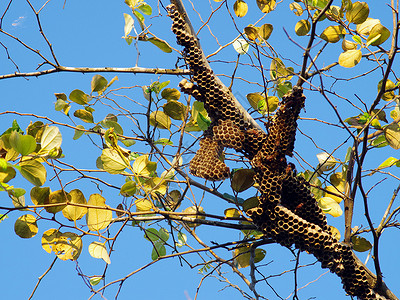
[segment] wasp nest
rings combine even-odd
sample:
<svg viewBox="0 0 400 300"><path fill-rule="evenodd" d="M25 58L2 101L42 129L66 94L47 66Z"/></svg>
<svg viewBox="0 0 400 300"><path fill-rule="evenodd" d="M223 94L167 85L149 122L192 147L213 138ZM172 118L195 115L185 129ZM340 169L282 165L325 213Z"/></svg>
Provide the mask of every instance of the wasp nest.
<svg viewBox="0 0 400 300"><path fill-rule="evenodd" d="M218 142L214 140L209 136L205 136L200 142L200 148L190 163L190 173L193 175L204 178L208 180L216 181L228 178L229 174L229 168L225 164L220 158L222 154L223 148Z"/></svg>

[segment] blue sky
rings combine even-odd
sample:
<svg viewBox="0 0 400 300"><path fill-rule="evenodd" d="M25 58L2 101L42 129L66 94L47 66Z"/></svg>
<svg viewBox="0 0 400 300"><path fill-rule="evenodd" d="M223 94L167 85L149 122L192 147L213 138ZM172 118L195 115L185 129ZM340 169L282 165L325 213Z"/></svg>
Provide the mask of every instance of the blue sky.
<svg viewBox="0 0 400 300"><path fill-rule="evenodd" d="M54 50L61 65L75 67L131 67L135 65L137 54L133 44L128 46L122 38L124 23L123 13L130 13L130 9L121 1L66 1L64 9L62 1L51 1L40 15L45 34L54 46ZM14 220L24 212L16 212L0 224L0 235L3 239L0 255L2 296L6 299L28 299L38 279L55 258L43 250L40 243L41 234L52 226L50 222L40 221L38 234L32 239L24 240L13 234ZM65 123L70 123L67 117L54 110L55 93L68 93L77 88L89 93L92 74L60 73L38 77L0 80L0 112L13 111L38 114ZM122 287L119 299L193 299L202 276L195 267L181 266L177 259L169 259L157 263L127 280ZM123 231L112 254L107 281L115 280L151 261L151 244L143 239L143 233L136 228L127 227ZM87 299L91 292L77 274L75 262L58 260L50 272L42 281L33 299ZM289 2L284 1L262 21L274 24L274 31L269 41L285 60L286 64L298 69L303 56L298 47L289 41L283 29L300 45L305 46L308 40L296 36L292 28L299 19L288 8ZM305 135L297 134L296 150L302 158L313 166L317 166L316 154L325 150L329 153L346 138L343 132L330 126L320 126L314 121L301 120L299 128ZM3 21L3 29L48 56L49 52L36 26L36 18L25 1L13 1ZM101 153L86 139L72 141L73 131L61 128L66 163L75 163L82 168L95 168L95 160ZM394 293L400 294L397 272L400 266L397 256L398 238L391 229L383 234L380 251L384 279ZM346 81L336 82L334 88L359 106L355 94L369 104L375 98L380 74L376 72L370 76L356 80L351 85ZM299 293L302 300L314 296L318 299L345 299L339 278L327 273ZM267 255L260 270L267 276L293 268L295 259L289 251L279 246L266 246ZM175 68L177 53L165 54L152 45L140 43L139 67ZM0 40L7 48L11 57L23 72L33 72L41 60L5 35L0 35ZM337 124L337 119L329 105L317 92L306 92L306 108L301 117L316 118ZM166 76L104 73L104 77L109 80L117 74L120 80L114 83L113 88L148 85L157 80L171 80L169 87L176 87L181 78ZM206 278L200 289L197 299L243 299L240 294L214 278ZM152 24L150 30L159 37L166 40L176 49L180 49L170 31L170 21L161 7L161 16L157 16L157 1L149 1L153 9L153 18L146 17L146 24ZM379 222L386 204L398 182L388 179L371 192L374 222ZM232 27L232 22L224 9L211 19L210 26L222 45L231 41L239 34ZM206 242L216 241L220 243L240 238L240 234L234 230L202 226L195 230ZM235 65L220 61L234 62L238 56L230 45L212 60L212 66L217 74L232 74ZM88 275L100 275L104 269L104 263L91 257L88 252L89 239L84 241L83 251L79 259L79 267ZM367 1L371 9L370 17L379 18L386 27L392 29L390 11L383 1ZM375 168L389 156L400 156L392 149L388 147L369 152L366 168ZM284 299L293 291L293 274L289 274L269 280ZM232 91L245 107L250 108L245 97L247 93L261 91L256 85L235 80ZM326 272L317 265L299 270L299 287L307 284ZM217 197L207 196L203 204L209 213L222 214L227 204ZM350 70L337 67L330 74L347 78L369 69L372 65L366 62ZM199 35L205 53L213 53L219 47L205 27ZM1 114L1 132L9 127L14 118L24 129L33 118ZM339 43L330 47L318 62L320 67L335 61L342 50ZM253 2L248 0L251 14L236 20L239 28L255 22L261 15ZM16 72L15 67L7 58L4 48L0 47L0 75ZM360 112L338 98L333 99L344 119ZM252 82L260 82L260 75L244 65L236 75ZM87 196L98 191L95 184L79 181L73 187L82 189ZM118 202L118 191L103 189L104 195L114 208ZM126 92L128 96L139 102L145 101L140 88L134 88ZM258 287L260 293L270 299L277 297L265 283L260 283ZM196 6L204 21L210 12L210 6L205 2ZM107 107L98 105L96 109L96 121L101 121L109 111ZM329 222L343 232L343 216L336 219L328 216ZM19 177L12 183L29 191L32 186ZM335 157L342 160L350 143L335 151ZM117 284L106 291L105 298L113 299L118 288ZM188 10L195 28L200 24L196 11ZM1 206L13 205L4 192L0 196ZM314 262L313 258L302 252L301 265ZM249 292L237 276L230 274L229 279ZM361 213L354 218L354 225L367 224ZM369 187L382 178L378 176L365 181ZM230 259L230 252L218 250L222 257ZM307 136L311 136L322 149L317 149ZM121 185L121 180L110 177L106 179ZM8 1L0 3L0 12L4 11ZM56 190L57 184L54 180L47 184ZM194 265L198 260L195 254L190 257ZM65 175L65 181L73 179L75 175ZM229 84L229 78L221 77L225 84ZM146 148L136 148L132 151L146 151ZM250 63L249 59L244 57L241 62ZM367 255L363 253L359 257L364 261ZM248 275L249 270L243 269L243 274ZM327 77L327 86L333 82ZM185 5L190 9L191 4L185 1ZM325 20L320 27L328 26ZM373 269L371 258L368 266ZM264 65L269 66L270 61L266 60ZM214 8L220 4L212 2ZM293 159L300 171L299 163ZM196 191L197 198L202 193ZM357 205L357 213L362 208ZM383 46L390 47L387 41ZM124 102L129 109L129 102Z"/></svg>

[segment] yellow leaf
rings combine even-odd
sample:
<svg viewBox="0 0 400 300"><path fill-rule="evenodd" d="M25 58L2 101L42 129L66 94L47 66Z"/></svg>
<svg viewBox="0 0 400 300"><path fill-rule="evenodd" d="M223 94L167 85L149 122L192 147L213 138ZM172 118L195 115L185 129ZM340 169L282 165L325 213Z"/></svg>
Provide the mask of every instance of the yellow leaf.
<svg viewBox="0 0 400 300"><path fill-rule="evenodd" d="M241 212L235 208L227 208L229 209L225 209L224 214L226 217L230 218L232 217L237 218L241 216Z"/></svg>
<svg viewBox="0 0 400 300"><path fill-rule="evenodd" d="M386 92L382 95L382 99L386 101L390 101L391 100L395 97L395 93L394 90ZM385 86L385 90L395 89L394 88L396 87L394 83L389 79L387 79ZM381 90L382 86L382 79L378 84L378 92Z"/></svg>
<svg viewBox="0 0 400 300"><path fill-rule="evenodd" d="M260 10L264 13L268 13L275 9L276 3L276 1L274 0L256 0L258 6Z"/></svg>
<svg viewBox="0 0 400 300"><path fill-rule="evenodd" d="M338 217L342 215L342 210L338 203L335 200L330 197L324 197L318 200L319 207L320 206L324 213L330 214L334 217Z"/></svg>
<svg viewBox="0 0 400 300"><path fill-rule="evenodd" d="M36 235L38 231L38 227L37 224L36 219L33 215L27 214L26 215L20 216L16 221L14 226L14 230L17 235L22 238L30 238Z"/></svg>
<svg viewBox="0 0 400 300"><path fill-rule="evenodd" d="M342 190L333 186L327 186L326 189L327 193L325 195L333 199L338 203L340 203L343 199L343 197L337 195L343 194L344 190ZM344 186L343 187L344 189Z"/></svg>
<svg viewBox="0 0 400 300"><path fill-rule="evenodd" d="M338 241L340 240L341 236L340 231L335 227L330 225L329 228L333 237Z"/></svg>
<svg viewBox="0 0 400 300"><path fill-rule="evenodd" d="M380 24L376 24L371 30L367 40L367 46L370 42L371 45L376 46L377 46L383 43L389 38L391 34L389 30L387 28Z"/></svg>
<svg viewBox="0 0 400 300"><path fill-rule="evenodd" d="M237 17L244 17L247 13L248 9L248 5L242 0L236 0L236 2L234 4L234 11Z"/></svg>
<svg viewBox="0 0 400 300"><path fill-rule="evenodd" d="M325 29L321 34L320 37L324 40L330 43L335 43L339 41L341 37L341 36L346 34L346 32L343 26L339 25L335 26L330 26Z"/></svg>
<svg viewBox="0 0 400 300"><path fill-rule="evenodd" d="M264 40L268 40L268 39L272 33L273 29L273 25L271 24L263 24L258 30L259 34Z"/></svg>
<svg viewBox="0 0 400 300"><path fill-rule="evenodd" d="M55 248L57 257L62 260L76 260L79 256L81 252L82 248L82 240L77 234L69 232L65 232L60 234Z"/></svg>
<svg viewBox="0 0 400 300"><path fill-rule="evenodd" d="M167 115L162 111L153 111L150 115L150 121L149 119L150 125L151 125L157 128L164 129L170 129L171 125L171 120L169 116Z"/></svg>
<svg viewBox="0 0 400 300"><path fill-rule="evenodd" d="M200 214L204 213L204 211L203 207L197 206L193 206L186 208L183 212L183 213L190 214L197 214L194 216L188 216L187 218L193 221L197 220L195 219L200 219L204 220L205 218L205 216ZM198 223L187 223L187 224L189 227L194 228L200 225L202 225Z"/></svg>
<svg viewBox="0 0 400 300"><path fill-rule="evenodd" d="M90 255L95 258L100 258L104 260L107 264L110 264L111 263L110 258L108 254L108 252L105 246L105 244L98 242L92 242L89 246L88 248L89 252Z"/></svg>
<svg viewBox="0 0 400 300"><path fill-rule="evenodd" d="M398 124L394 123L396 124L391 124L385 127L384 132L385 137L389 145L393 148L397 150L400 149L400 128L399 124Z"/></svg>
<svg viewBox="0 0 400 300"><path fill-rule="evenodd" d="M358 64L360 61L362 57L362 53L361 50L349 50L340 54L338 59L339 65L343 66L341 67L351 68Z"/></svg>
<svg viewBox="0 0 400 300"><path fill-rule="evenodd" d="M112 219L112 211L106 208L110 208L105 203L106 199L99 194L92 194L89 199L88 204L90 206L95 206L100 208L88 208L88 213L87 211L86 219L89 230L94 231L98 231L107 227L110 223Z"/></svg>
<svg viewBox="0 0 400 300"><path fill-rule="evenodd" d="M145 177L150 175L155 169L156 166L154 162L149 161L148 156L149 155L143 155L136 158L132 166L132 170L134 171L137 176L141 176Z"/></svg>
<svg viewBox="0 0 400 300"><path fill-rule="evenodd" d="M302 15L303 11L303 9L300 4L299 4L295 2L294 2L289 5L290 10L293 11L294 14L298 16Z"/></svg>
<svg viewBox="0 0 400 300"><path fill-rule="evenodd" d="M299 21L298 21L295 26L295 31L298 36L303 36L307 34L310 30L311 29L311 25L309 21L304 19Z"/></svg>
<svg viewBox="0 0 400 300"><path fill-rule="evenodd" d="M62 211L63 214L67 219L71 221L75 221L80 219L87 213L87 209L88 208L79 206L67 205ZM75 190L72 190L68 193L71 198L70 199L70 203L81 204L87 204L87 202L82 192L78 189L73 189Z"/></svg>

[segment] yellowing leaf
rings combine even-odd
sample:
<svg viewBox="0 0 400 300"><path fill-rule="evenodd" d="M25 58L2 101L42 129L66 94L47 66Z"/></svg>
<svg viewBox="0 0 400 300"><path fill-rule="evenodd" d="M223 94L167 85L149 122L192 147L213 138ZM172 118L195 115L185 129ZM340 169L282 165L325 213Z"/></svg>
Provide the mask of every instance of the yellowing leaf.
<svg viewBox="0 0 400 300"><path fill-rule="evenodd" d="M263 24L258 30L259 36L261 36L264 40L268 40L268 39L272 33L273 29L273 25L271 24Z"/></svg>
<svg viewBox="0 0 400 300"><path fill-rule="evenodd" d="M344 51L353 50L357 49L357 43L343 39L342 44L342 48Z"/></svg>
<svg viewBox="0 0 400 300"><path fill-rule="evenodd" d="M311 25L309 21L305 19L298 21L295 26L295 31L298 36L303 36L307 34L310 30L311 29Z"/></svg>
<svg viewBox="0 0 400 300"><path fill-rule="evenodd" d="M235 249L234 254L236 262L237 261L239 269L240 268L244 268L249 266L250 264L251 252L250 254L251 244L243 244L239 245L239 247ZM256 263L262 260L265 256L265 250L261 249L255 249L254 258L254 263Z"/></svg>
<svg viewBox="0 0 400 300"><path fill-rule="evenodd" d="M92 194L89 199L88 206L95 206L100 208L88 208L88 213L87 211L86 219L89 230L94 231L98 231L107 227L110 223L112 219L112 211L108 209L110 207L105 204L105 198L99 194Z"/></svg>
<svg viewBox="0 0 400 300"><path fill-rule="evenodd" d="M248 26L244 28L244 31L249 40L253 41L257 39L259 35L258 32L257 28L256 28L252 26Z"/></svg>
<svg viewBox="0 0 400 300"><path fill-rule="evenodd" d="M234 11L237 17L244 17L247 13L248 9L248 5L242 0L236 0L233 7L234 9Z"/></svg>
<svg viewBox="0 0 400 300"><path fill-rule="evenodd" d="M148 211L152 210L154 206L153 205L151 201L147 199L143 198L144 199L139 199L135 200L136 210L137 212L144 211Z"/></svg>
<svg viewBox="0 0 400 300"><path fill-rule="evenodd" d="M318 169L322 172L328 171L334 168L337 162L335 158L327 153L326 152L322 152L322 153L317 154L317 158L319 162Z"/></svg>
<svg viewBox="0 0 400 300"><path fill-rule="evenodd" d="M321 34L320 37L324 40L330 43L335 43L339 41L341 37L341 36L346 34L346 32L343 26L339 25L335 26L330 26L325 29Z"/></svg>
<svg viewBox="0 0 400 300"><path fill-rule="evenodd" d="M5 171L4 169L0 171L0 183L6 183L12 179L16 176L16 172L14 168L11 166L6 166Z"/></svg>
<svg viewBox="0 0 400 300"><path fill-rule="evenodd" d="M241 192L244 191L252 186L253 186L255 173L253 169L241 169L236 171L233 175L231 183L231 188L237 192Z"/></svg>
<svg viewBox="0 0 400 300"><path fill-rule="evenodd" d="M23 161L18 165L21 167L20 171L22 176L30 182L36 186L41 186L45 183L46 179L46 174L47 176L46 170L43 165L36 160L25 160L27 161Z"/></svg>
<svg viewBox="0 0 400 300"><path fill-rule="evenodd" d="M356 29L359 34L362 35L369 35L371 30L375 25L380 24L380 20L371 18L367 18L363 23L357 25Z"/></svg>
<svg viewBox="0 0 400 300"><path fill-rule="evenodd" d="M167 103L163 105L163 109L164 113L173 119L178 120L184 120L186 113L186 106L180 102L179 101L171 100L167 102Z"/></svg>
<svg viewBox="0 0 400 300"><path fill-rule="evenodd" d="M346 19L350 22L356 24L360 24L364 22L365 22L368 17L369 13L369 8L367 3L358 1L354 3L353 2L352 8L348 11L346 13Z"/></svg>
<svg viewBox="0 0 400 300"><path fill-rule="evenodd" d="M382 95L382 99L386 101L390 101L391 100L395 97L395 93L394 90L386 92ZM397 86L389 79L387 79L386 82L385 86L385 90L390 90L395 88ZM382 86L382 79L378 84L378 92L381 90Z"/></svg>
<svg viewBox="0 0 400 300"><path fill-rule="evenodd" d="M120 194L125 197L133 196L136 192L137 188L136 187L136 183L133 181L128 181L124 184L123 184L120 190Z"/></svg>
<svg viewBox="0 0 400 300"><path fill-rule="evenodd" d="M258 6L260 10L264 13L268 13L275 9L276 4L276 0L256 0Z"/></svg>
<svg viewBox="0 0 400 300"><path fill-rule="evenodd" d="M197 206L193 206L186 208L183 212L183 213L188 214L196 214L196 217L189 216L186 218L188 218L194 222L196 219L200 219L204 220L205 218L205 216L200 214L204 213L204 211L203 207ZM202 225L198 223L188 223L187 225L192 228L194 228L200 225Z"/></svg>
<svg viewBox="0 0 400 300"><path fill-rule="evenodd" d="M169 101L170 100L179 100L179 99L181 95L179 91L177 89L173 88L165 88L161 93L162 98L163 98Z"/></svg>
<svg viewBox="0 0 400 300"><path fill-rule="evenodd" d="M89 281L92 286L97 286L95 285L99 284L102 279L102 277L96 276L91 278L90 279Z"/></svg>
<svg viewBox="0 0 400 300"><path fill-rule="evenodd" d="M87 212L87 208L85 207L71 205L67 205L62 211L63 215L69 220L71 221L75 221L81 219ZM87 202L82 192L78 189L73 189L75 190L71 190L68 194L70 198L69 202L71 203L78 204L82 204L86 206Z"/></svg>
<svg viewBox="0 0 400 300"><path fill-rule="evenodd" d="M16 221L14 226L14 230L17 235L22 238L30 238L36 235L38 231L38 229L36 219L33 215L27 214L26 215L20 216Z"/></svg>
<svg viewBox="0 0 400 300"><path fill-rule="evenodd" d="M390 157L388 158L380 165L379 165L378 169L382 169L385 168L390 167L398 163L399 161L400 160L393 157Z"/></svg>
<svg viewBox="0 0 400 300"><path fill-rule="evenodd" d="M132 166L132 170L139 176L147 177L148 176L153 172L156 170L156 163L154 162L149 161L148 156L149 155L143 155L136 158Z"/></svg>
<svg viewBox="0 0 400 300"><path fill-rule="evenodd" d="M258 206L259 205L259 201L258 197L252 197L250 198L245 200L242 204L243 210L246 211L252 208L254 208Z"/></svg>
<svg viewBox="0 0 400 300"><path fill-rule="evenodd" d="M94 75L91 82L91 91L94 92L98 92L100 95L104 91L107 86L108 82L103 76L99 75Z"/></svg>
<svg viewBox="0 0 400 300"><path fill-rule="evenodd" d="M330 197L324 197L318 200L319 207L320 206L324 213L330 214L334 217L338 217L342 215L342 210L338 203L335 200Z"/></svg>
<svg viewBox="0 0 400 300"><path fill-rule="evenodd" d="M395 123L396 124L391 124L385 127L384 130L384 134L387 141L390 146L395 149L400 149L400 129L399 124Z"/></svg>
<svg viewBox="0 0 400 300"><path fill-rule="evenodd" d="M93 123L94 121L92 113L84 109L79 109L75 111L73 115L78 118L87 123Z"/></svg>
<svg viewBox="0 0 400 300"><path fill-rule="evenodd" d="M40 188L42 187L33 187L30 192L30 196L32 201L34 205L43 205L44 203L48 203L49 201L48 199L51 192L50 188L48 187Z"/></svg>
<svg viewBox="0 0 400 300"><path fill-rule="evenodd" d="M362 53L361 50L347 50L339 55L339 60L338 58L339 65L343 66L341 67L351 68L358 64L360 61L362 57Z"/></svg>
<svg viewBox="0 0 400 300"><path fill-rule="evenodd" d="M60 204L65 203L71 200L71 197L65 191L61 190L58 190L51 193L50 193L49 197L45 200L44 204L49 205L47 204L52 204L56 205L56 206L46 206L45 209L47 212L55 214L56 213L63 210L66 206L67 205L58 205L55 204Z"/></svg>
<svg viewBox="0 0 400 300"><path fill-rule="evenodd" d="M386 41L390 36L391 33L390 32L387 28L380 24L376 24L371 30L367 40L367 44L372 44L370 45L376 46L380 45Z"/></svg>
<svg viewBox="0 0 400 300"><path fill-rule="evenodd" d="M102 150L102 154L100 157L102 164L104 170L111 174L119 174L123 172L127 167L129 167L127 160L123 157L121 157L121 153L116 150L111 148L107 148Z"/></svg>
<svg viewBox="0 0 400 300"><path fill-rule="evenodd" d="M108 252L105 246L105 244L98 242L92 242L89 246L88 248L89 252L90 255L95 258L100 258L104 260L107 264L110 264L111 263L110 258L108 254Z"/></svg>
<svg viewBox="0 0 400 300"><path fill-rule="evenodd" d="M157 37L150 37L152 38L148 38L147 40L156 46L161 50L166 53L171 53L172 51L172 49L169 44L165 41Z"/></svg>
<svg viewBox="0 0 400 300"><path fill-rule="evenodd" d="M272 80L277 80L278 83L281 83L285 81L290 80L292 77L293 72L291 68L286 68L284 64L280 58L276 57L274 57L270 65L270 76Z"/></svg>
<svg viewBox="0 0 400 300"><path fill-rule="evenodd" d="M88 104L88 97L83 91L76 89L71 92L69 96L69 99L74 102L81 105L85 105Z"/></svg>
<svg viewBox="0 0 400 300"><path fill-rule="evenodd" d="M358 252L364 252L370 250L372 247L371 243L369 241L362 237L356 236L352 236L352 239L353 249Z"/></svg>
<svg viewBox="0 0 400 300"><path fill-rule="evenodd" d="M166 129L170 129L171 125L171 121L170 117L163 112L161 111L153 111L150 115L150 125L157 127L155 128Z"/></svg>
<svg viewBox="0 0 400 300"><path fill-rule="evenodd" d="M128 36L133 28L134 24L134 21L131 15L125 13L124 14L123 13L125 22L124 29L124 33L125 37Z"/></svg>
<svg viewBox="0 0 400 300"><path fill-rule="evenodd" d="M246 95L246 97L251 106L256 110L258 109L258 105L259 101L261 101L265 99L265 97L259 93L250 93Z"/></svg>

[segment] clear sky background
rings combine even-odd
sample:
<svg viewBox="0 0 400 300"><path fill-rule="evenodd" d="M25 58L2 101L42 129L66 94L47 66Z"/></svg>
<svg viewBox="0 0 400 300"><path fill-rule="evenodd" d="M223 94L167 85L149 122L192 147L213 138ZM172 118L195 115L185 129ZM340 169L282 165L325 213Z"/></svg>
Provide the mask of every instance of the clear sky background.
<svg viewBox="0 0 400 300"><path fill-rule="evenodd" d="M61 65L73 67L131 67L135 65L137 54L134 44L129 46L122 38L124 23L123 13L132 13L122 1L88 1L65 1L50 1L40 15L45 34L51 43ZM0 250L0 293L2 299L28 299L38 279L55 258L43 250L40 243L41 235L51 224L39 221L39 232L33 239L23 240L14 234L14 220L24 212L15 212L0 224L2 243ZM69 124L69 118L54 110L55 93L68 93L77 88L89 93L92 74L62 73L38 77L0 80L0 111L13 111L37 114ZM127 280L122 288L119 299L193 299L202 276L195 267L181 266L178 259L169 259L157 263ZM125 228L112 255L107 277L108 282L119 278L151 261L151 244L143 240L143 233L136 228ZM48 275L43 279L33 299L87 299L91 294L77 273L75 262L58 260ZM283 57L293 60L284 62L298 71L303 57L299 47L289 41L283 29L300 45L305 46L309 39L297 37L294 32L294 25L300 19L288 9L289 1L284 1L259 24L274 23L274 31L269 41ZM346 138L341 131L330 126L320 126L316 122L304 120L298 125L302 133L298 135L295 149L303 159L313 166L317 166L316 154L323 151L331 152ZM35 17L26 1L13 1L3 21L3 29L48 56L49 52L38 30ZM300 290L300 298L305 299L314 296L318 299L346 299L338 278L328 273L317 264L299 271L299 287L318 279L310 285L314 287ZM398 269L400 268L398 235L388 230L383 236L380 251L384 279L395 294L400 295ZM72 141L73 131L61 128L66 163L75 163L81 168L95 168L95 160L101 152L82 137L79 141ZM359 106L355 94L369 104L375 98L380 74L376 72L370 76L356 80L350 85L345 81L336 82L334 88ZM261 269L266 277L295 267L294 257L286 248L270 245L263 247L268 252ZM151 44L139 43L140 56L138 65L142 67L175 68L177 53L165 54ZM37 56L1 33L0 39L22 72L33 72L41 61ZM301 117L322 119L328 122L338 123L333 111L317 92L306 92L306 110L302 112ZM243 299L240 294L212 277L204 280L197 299ZM161 15L157 17L157 1L148 0L153 9L153 18L146 17L146 24L152 24L151 31L159 37L166 40L176 49L180 49L170 31L170 20L161 6ZM374 221L379 222L386 204L398 182L388 179L371 192L371 205ZM238 35L225 8L210 20L210 26L222 45L231 41ZM119 80L113 84L113 88L147 85L156 80L171 80L169 87L176 87L181 78L140 74L118 74ZM206 242L213 241L224 242L241 237L235 230L201 226L196 231ZM212 66L217 74L232 74L235 65L219 61L236 61L237 55L231 45L212 58ZM101 275L105 262L92 258L87 251L88 242L84 238L84 246L78 265L86 274ZM371 8L370 16L381 20L382 24L391 30L392 25L390 8L382 1L367 1ZM279 277L270 279L270 283L284 299L293 291L293 273ZM389 156L400 157L393 149L388 147L371 152L365 168L375 168ZM261 91L259 87L236 79L232 91L247 109L246 93ZM23 130L33 118L10 115L0 116L0 132L6 130L16 118ZM242 28L262 17L253 1L248 1L250 13L242 19L236 19L238 27ZM348 78L368 70L372 64L364 63L351 70L335 67L332 74ZM330 47L318 62L321 67L336 61L341 51L339 43ZM222 214L227 204L218 198L207 196L205 205L210 213ZM214 52L218 46L205 27L199 35L206 54ZM10 61L4 48L0 47L0 74L14 73L16 69ZM334 103L345 118L359 114L359 110L335 97ZM236 74L253 82L261 82L261 75L243 65ZM98 191L93 183L79 181L73 188L80 188L87 196ZM204 20L210 15L210 6L207 0L195 5ZM104 189L104 194L113 208L119 203L117 191ZM276 294L263 282L258 287L260 293L270 299L276 299ZM195 28L199 28L201 24L190 3L184 1ZM343 216L336 219L328 216L328 222L344 233ZM127 95L140 102L145 100L140 89L132 89ZM335 151L334 156L343 161L349 142ZM99 105L96 109L96 121L102 120L109 111ZM18 177L12 184L30 190L32 186ZM0 193L0 206L12 205L6 193ZM107 289L105 297L113 300L118 286ZM301 258L302 265L314 262L314 258L303 253ZM231 281L248 291L236 275L228 275ZM360 214L355 216L354 225L367 224ZM382 177L365 180L369 188ZM9 1L0 1L0 14L4 11ZM307 136L312 136L321 149L316 148ZM221 256L229 258L229 252L220 249ZM45 1L32 1L37 9ZM328 25L325 20L319 27L319 32ZM45 183L57 190L57 182ZM101 74L109 80L116 74ZM364 261L369 253L362 253L359 257ZM299 171L303 171L297 160L293 159ZM195 264L198 260L194 255L189 258ZM249 58L241 58L241 62L250 63ZM225 84L229 84L229 78L221 77ZM373 269L372 259L367 266ZM389 41L382 46L389 49ZM334 82L327 77L328 85ZM220 4L211 2L214 8ZM265 60L267 68L271 61ZM131 149L136 152L146 149ZM245 275L249 270L243 269Z"/></svg>

